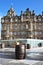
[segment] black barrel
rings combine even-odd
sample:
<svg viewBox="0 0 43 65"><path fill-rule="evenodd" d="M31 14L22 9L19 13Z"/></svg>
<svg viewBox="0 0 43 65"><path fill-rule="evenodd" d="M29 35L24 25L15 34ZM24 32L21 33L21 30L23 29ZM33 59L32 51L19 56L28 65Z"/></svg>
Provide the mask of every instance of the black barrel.
<svg viewBox="0 0 43 65"><path fill-rule="evenodd" d="M15 58L18 59L25 59L26 55L26 50L25 45L16 45L15 50Z"/></svg>

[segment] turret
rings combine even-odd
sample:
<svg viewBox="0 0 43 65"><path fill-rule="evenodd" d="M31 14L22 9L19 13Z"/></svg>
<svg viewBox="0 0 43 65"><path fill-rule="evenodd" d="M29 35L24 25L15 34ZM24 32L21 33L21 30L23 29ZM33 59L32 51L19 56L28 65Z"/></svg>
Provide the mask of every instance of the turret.
<svg viewBox="0 0 43 65"><path fill-rule="evenodd" d="M12 7L8 10L7 15L11 17L15 16L15 12L13 8L14 7Z"/></svg>

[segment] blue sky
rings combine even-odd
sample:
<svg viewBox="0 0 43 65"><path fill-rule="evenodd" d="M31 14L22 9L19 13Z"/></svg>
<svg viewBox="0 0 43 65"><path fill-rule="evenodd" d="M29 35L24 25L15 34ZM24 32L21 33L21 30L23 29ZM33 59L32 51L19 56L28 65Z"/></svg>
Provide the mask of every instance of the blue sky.
<svg viewBox="0 0 43 65"><path fill-rule="evenodd" d="M13 8L14 8L16 13L19 15L21 10L23 10L23 11L27 8L29 8L31 10L35 10L36 15L37 14L40 14L43 10L43 0L11 0L13 1L9 0L0 0L0 15L2 15L3 16L4 14L5 16L8 10L11 6L11 1L13 4Z"/></svg>
<svg viewBox="0 0 43 65"><path fill-rule="evenodd" d="M8 13L7 12L10 8L11 7L11 2L14 3L12 5L17 15L20 15L20 12L22 10L25 11L26 8L29 8L32 11L32 10L35 10L35 12L36 14L41 14L41 12L43 11L43 0L13 0L11 1L11 0L0 0L0 18ZM1 26L0 26L0 30L1 30ZM1 25L1 24L0 24Z"/></svg>

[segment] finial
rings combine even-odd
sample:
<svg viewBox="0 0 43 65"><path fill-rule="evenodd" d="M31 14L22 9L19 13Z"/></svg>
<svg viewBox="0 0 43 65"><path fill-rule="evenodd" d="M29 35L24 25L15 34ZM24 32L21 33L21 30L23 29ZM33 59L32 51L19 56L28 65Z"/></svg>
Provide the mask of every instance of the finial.
<svg viewBox="0 0 43 65"><path fill-rule="evenodd" d="M23 14L23 11L21 9L21 14Z"/></svg>
<svg viewBox="0 0 43 65"><path fill-rule="evenodd" d="M42 14L43 16L43 12L42 10Z"/></svg>
<svg viewBox="0 0 43 65"><path fill-rule="evenodd" d="M29 8L25 9L28 11L29 11Z"/></svg>
<svg viewBox="0 0 43 65"><path fill-rule="evenodd" d="M34 13L34 9L32 12Z"/></svg>
<svg viewBox="0 0 43 65"><path fill-rule="evenodd" d="M32 12L33 15L35 15L34 10Z"/></svg>
<svg viewBox="0 0 43 65"><path fill-rule="evenodd" d="M13 6L13 0L11 0L11 9Z"/></svg>

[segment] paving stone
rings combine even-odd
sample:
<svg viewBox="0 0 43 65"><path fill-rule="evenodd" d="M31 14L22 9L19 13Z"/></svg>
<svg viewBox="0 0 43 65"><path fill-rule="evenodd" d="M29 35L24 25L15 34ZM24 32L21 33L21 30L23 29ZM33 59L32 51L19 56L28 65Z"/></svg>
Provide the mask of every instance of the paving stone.
<svg viewBox="0 0 43 65"><path fill-rule="evenodd" d="M41 62L42 61L38 62L32 65L43 65L43 61Z"/></svg>
<svg viewBox="0 0 43 65"><path fill-rule="evenodd" d="M30 64L18 63L9 63L5 64L2 65L28 65Z"/></svg>

